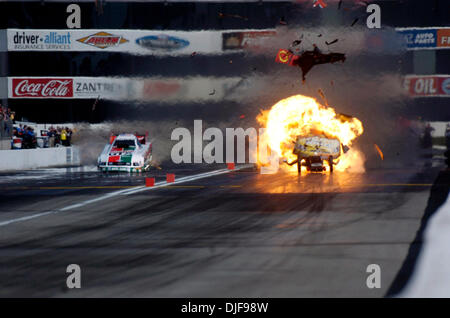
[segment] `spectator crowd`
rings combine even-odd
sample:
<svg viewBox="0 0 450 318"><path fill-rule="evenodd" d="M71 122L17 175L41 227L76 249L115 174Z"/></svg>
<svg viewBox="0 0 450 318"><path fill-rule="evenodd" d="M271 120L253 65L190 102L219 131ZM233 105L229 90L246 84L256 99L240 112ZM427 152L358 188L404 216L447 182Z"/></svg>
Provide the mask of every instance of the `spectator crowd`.
<svg viewBox="0 0 450 318"><path fill-rule="evenodd" d="M58 127L54 128L52 125L48 130L47 134L48 138L48 147L54 147L57 145L67 146L67 147L71 145L71 139L73 132L69 127Z"/></svg>
<svg viewBox="0 0 450 318"><path fill-rule="evenodd" d="M0 140L2 140L9 145L0 149L27 149L39 147L46 147L71 146L71 142L73 131L68 127L52 127L40 131L40 134L36 133L34 128L26 124L15 125L15 113L9 108L3 107L0 103Z"/></svg>
<svg viewBox="0 0 450 318"><path fill-rule="evenodd" d="M14 137L19 138L21 138L21 148L24 149L36 148L37 146L37 141L35 133L33 128L26 125L22 126L21 124L19 127L14 127L13 132Z"/></svg>
<svg viewBox="0 0 450 318"><path fill-rule="evenodd" d="M47 131L41 131L42 136L40 138L44 141L40 147L50 147L67 146L67 147L71 145L72 130L67 127L55 127L51 126ZM14 127L13 132L13 136L21 139L21 148L24 149L36 148L38 144L36 134L33 128L29 126L25 125L19 125L18 127Z"/></svg>

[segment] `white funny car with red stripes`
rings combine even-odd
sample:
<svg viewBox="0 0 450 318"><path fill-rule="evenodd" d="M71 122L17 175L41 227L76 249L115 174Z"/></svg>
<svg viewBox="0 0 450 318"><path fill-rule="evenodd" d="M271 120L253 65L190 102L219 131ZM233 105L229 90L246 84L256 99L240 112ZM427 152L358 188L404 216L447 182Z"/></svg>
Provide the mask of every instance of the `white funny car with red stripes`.
<svg viewBox="0 0 450 318"><path fill-rule="evenodd" d="M104 148L98 159L98 168L102 171L115 171L138 172L147 170L150 166L152 158L152 143L147 141L148 135L128 134L119 134L110 136L110 142Z"/></svg>

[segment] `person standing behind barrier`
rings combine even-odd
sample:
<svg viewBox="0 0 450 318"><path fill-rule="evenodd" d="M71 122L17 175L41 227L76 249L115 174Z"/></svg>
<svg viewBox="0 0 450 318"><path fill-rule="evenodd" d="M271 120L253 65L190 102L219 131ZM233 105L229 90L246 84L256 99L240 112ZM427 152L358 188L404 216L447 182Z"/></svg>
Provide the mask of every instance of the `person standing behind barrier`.
<svg viewBox="0 0 450 318"><path fill-rule="evenodd" d="M48 131L47 135L49 139L48 138L48 143L49 147L54 147L55 145L55 129L51 126Z"/></svg>
<svg viewBox="0 0 450 318"><path fill-rule="evenodd" d="M56 145L61 143L61 128L59 127L57 127L55 133L55 147Z"/></svg>
<svg viewBox="0 0 450 318"><path fill-rule="evenodd" d="M1 104L0 105L0 138L2 138L5 130L4 120L4 116L2 111Z"/></svg>
<svg viewBox="0 0 450 318"><path fill-rule="evenodd" d="M8 137L11 138L13 134L13 124L12 120L11 120L8 112L4 113L4 137Z"/></svg>
<svg viewBox="0 0 450 318"><path fill-rule="evenodd" d="M72 130L69 128L67 127L65 128L66 132L66 144L67 146L71 146L71 142Z"/></svg>
<svg viewBox="0 0 450 318"><path fill-rule="evenodd" d="M0 138L4 137L5 133L5 128L4 115L2 111L1 110L1 104L0 107Z"/></svg>
<svg viewBox="0 0 450 318"><path fill-rule="evenodd" d="M14 125L15 123L15 112L10 112L10 118L13 123Z"/></svg>
<svg viewBox="0 0 450 318"><path fill-rule="evenodd" d="M61 143L63 146L67 146L67 133L65 129L63 128L61 131Z"/></svg>

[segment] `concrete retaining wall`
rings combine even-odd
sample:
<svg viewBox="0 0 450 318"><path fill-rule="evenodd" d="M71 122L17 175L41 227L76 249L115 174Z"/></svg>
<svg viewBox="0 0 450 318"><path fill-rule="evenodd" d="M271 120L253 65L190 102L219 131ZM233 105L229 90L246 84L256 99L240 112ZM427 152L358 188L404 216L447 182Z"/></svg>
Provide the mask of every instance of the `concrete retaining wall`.
<svg viewBox="0 0 450 318"><path fill-rule="evenodd" d="M32 149L10 150L0 150L0 171L26 170L38 168L78 165L80 164L79 153L78 148L74 147L56 147L54 148L42 148Z"/></svg>
<svg viewBox="0 0 450 318"><path fill-rule="evenodd" d="M10 150L11 148L11 138L1 138L0 136L0 150Z"/></svg>

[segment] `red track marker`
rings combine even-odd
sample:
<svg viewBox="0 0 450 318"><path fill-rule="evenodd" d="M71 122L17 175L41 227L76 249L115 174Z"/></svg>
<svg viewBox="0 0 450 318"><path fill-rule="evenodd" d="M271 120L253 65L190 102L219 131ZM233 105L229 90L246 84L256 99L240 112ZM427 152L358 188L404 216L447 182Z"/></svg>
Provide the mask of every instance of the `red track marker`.
<svg viewBox="0 0 450 318"><path fill-rule="evenodd" d="M175 174L169 173L166 174L166 179L167 183L171 183L175 181Z"/></svg>
<svg viewBox="0 0 450 318"><path fill-rule="evenodd" d="M154 186L155 182L155 178L145 178L145 183L146 187L150 187Z"/></svg>
<svg viewBox="0 0 450 318"><path fill-rule="evenodd" d="M230 170L234 170L235 168L235 163L227 163L227 169Z"/></svg>

